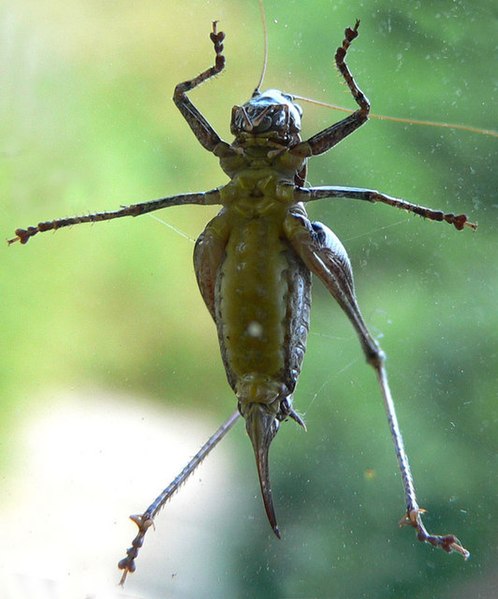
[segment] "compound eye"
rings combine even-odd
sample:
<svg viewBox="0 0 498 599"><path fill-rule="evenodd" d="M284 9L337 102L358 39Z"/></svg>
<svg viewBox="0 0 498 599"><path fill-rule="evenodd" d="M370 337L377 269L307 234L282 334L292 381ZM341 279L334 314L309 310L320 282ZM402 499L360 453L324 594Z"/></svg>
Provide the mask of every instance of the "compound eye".
<svg viewBox="0 0 498 599"><path fill-rule="evenodd" d="M286 125L286 115L284 111L279 109L275 113L273 120L273 126L276 128L281 129L285 127Z"/></svg>

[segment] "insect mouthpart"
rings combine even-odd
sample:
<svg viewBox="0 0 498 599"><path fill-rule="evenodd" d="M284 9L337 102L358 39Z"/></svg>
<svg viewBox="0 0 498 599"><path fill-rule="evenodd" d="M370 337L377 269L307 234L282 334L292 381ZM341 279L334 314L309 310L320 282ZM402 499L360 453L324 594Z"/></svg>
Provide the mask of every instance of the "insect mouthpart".
<svg viewBox="0 0 498 599"><path fill-rule="evenodd" d="M232 110L231 132L236 136L242 133L249 133L254 135L271 133L275 137L287 139L292 136L297 135L301 129L301 120L302 110L300 106L294 103L292 96L283 93L277 90L268 90L264 93L255 92L250 100L241 106L234 106Z"/></svg>

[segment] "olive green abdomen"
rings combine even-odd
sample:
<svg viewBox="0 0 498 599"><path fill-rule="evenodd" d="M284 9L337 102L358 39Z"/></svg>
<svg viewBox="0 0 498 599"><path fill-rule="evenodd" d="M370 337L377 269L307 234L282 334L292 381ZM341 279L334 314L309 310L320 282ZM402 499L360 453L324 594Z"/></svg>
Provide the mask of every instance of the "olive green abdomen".
<svg viewBox="0 0 498 599"><path fill-rule="evenodd" d="M217 323L221 350L230 383L236 392L243 395L249 393L240 390L249 385L252 397L238 397L243 401L268 401L272 395L286 396L294 390L304 354L309 320L309 274L289 246L283 235L280 218L264 219L256 216L244 218L239 215L232 223L224 260L218 273L217 296Z"/></svg>
<svg viewBox="0 0 498 599"><path fill-rule="evenodd" d="M230 237L220 275L220 324L223 341L231 369L236 376L254 372L274 376L279 375L284 365L284 325L288 287L285 274L287 263L285 257L286 247L280 239L277 231L261 218L254 218L241 223L231 231Z"/></svg>

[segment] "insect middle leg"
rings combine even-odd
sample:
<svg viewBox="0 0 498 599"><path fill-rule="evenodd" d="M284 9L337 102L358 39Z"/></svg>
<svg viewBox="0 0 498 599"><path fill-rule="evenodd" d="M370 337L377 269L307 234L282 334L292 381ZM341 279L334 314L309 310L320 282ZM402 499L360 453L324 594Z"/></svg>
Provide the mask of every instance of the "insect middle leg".
<svg viewBox="0 0 498 599"><path fill-rule="evenodd" d="M321 187L295 189L295 197L298 202L307 202L315 200L335 198L343 198L356 199L366 201L373 203L382 203L411 212L429 220L444 221L455 226L456 230L462 230L465 225L475 230L478 224L468 222L468 217L464 214L456 215L452 213L445 213L439 210L435 210L415 204L409 202L405 200L393 197L375 190L361 188L326 186Z"/></svg>
<svg viewBox="0 0 498 599"><path fill-rule="evenodd" d="M177 195L144 202L123 207L119 210L94 213L85 215L55 219L51 221L40 222L35 226L31 226L26 229L19 228L15 230L15 237L7 241L9 245L18 241L22 244L26 244L30 238L39 233L47 231L54 230L78 224L99 222L129 216L138 216L164 208L174 206L191 204L204 205L220 204L220 196L219 189L214 189L206 192L190 193Z"/></svg>
<svg viewBox="0 0 498 599"><path fill-rule="evenodd" d="M470 555L454 535L433 535L426 530L421 517L424 510L420 509L418 504L412 475L399 426L384 364L384 354L369 332L361 314L355 295L351 265L345 249L337 237L326 227L320 223L311 223L303 214L296 211L288 216L284 226L287 237L294 249L306 265L325 285L347 315L357 333L368 363L374 368L380 385L403 484L407 511L400 524L413 526L416 530L418 539L443 549L448 552L457 551L466 558Z"/></svg>

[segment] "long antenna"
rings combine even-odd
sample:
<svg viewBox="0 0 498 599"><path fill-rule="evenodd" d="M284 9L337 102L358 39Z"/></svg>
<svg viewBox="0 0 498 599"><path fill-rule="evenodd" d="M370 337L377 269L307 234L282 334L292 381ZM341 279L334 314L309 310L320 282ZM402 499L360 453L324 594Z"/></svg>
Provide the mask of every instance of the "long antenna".
<svg viewBox="0 0 498 599"><path fill-rule="evenodd" d="M266 18L266 14L263 2L263 0L258 0L259 5L260 13L264 42L264 53L263 64L260 77L257 85L254 91L254 95L258 94L263 83L265 76L267 67L268 59L268 31Z"/></svg>
<svg viewBox="0 0 498 599"><path fill-rule="evenodd" d="M484 129L462 124L454 124L442 122L436 122L424 120L420 120L405 118L388 116L379 114L369 113L369 118L380 120L386 120L395 122L443 128L466 131L470 132L494 137L498 137L498 132L491 129ZM292 94L293 98L310 103L348 113L353 113L354 110L333 104L312 99L294 94Z"/></svg>

